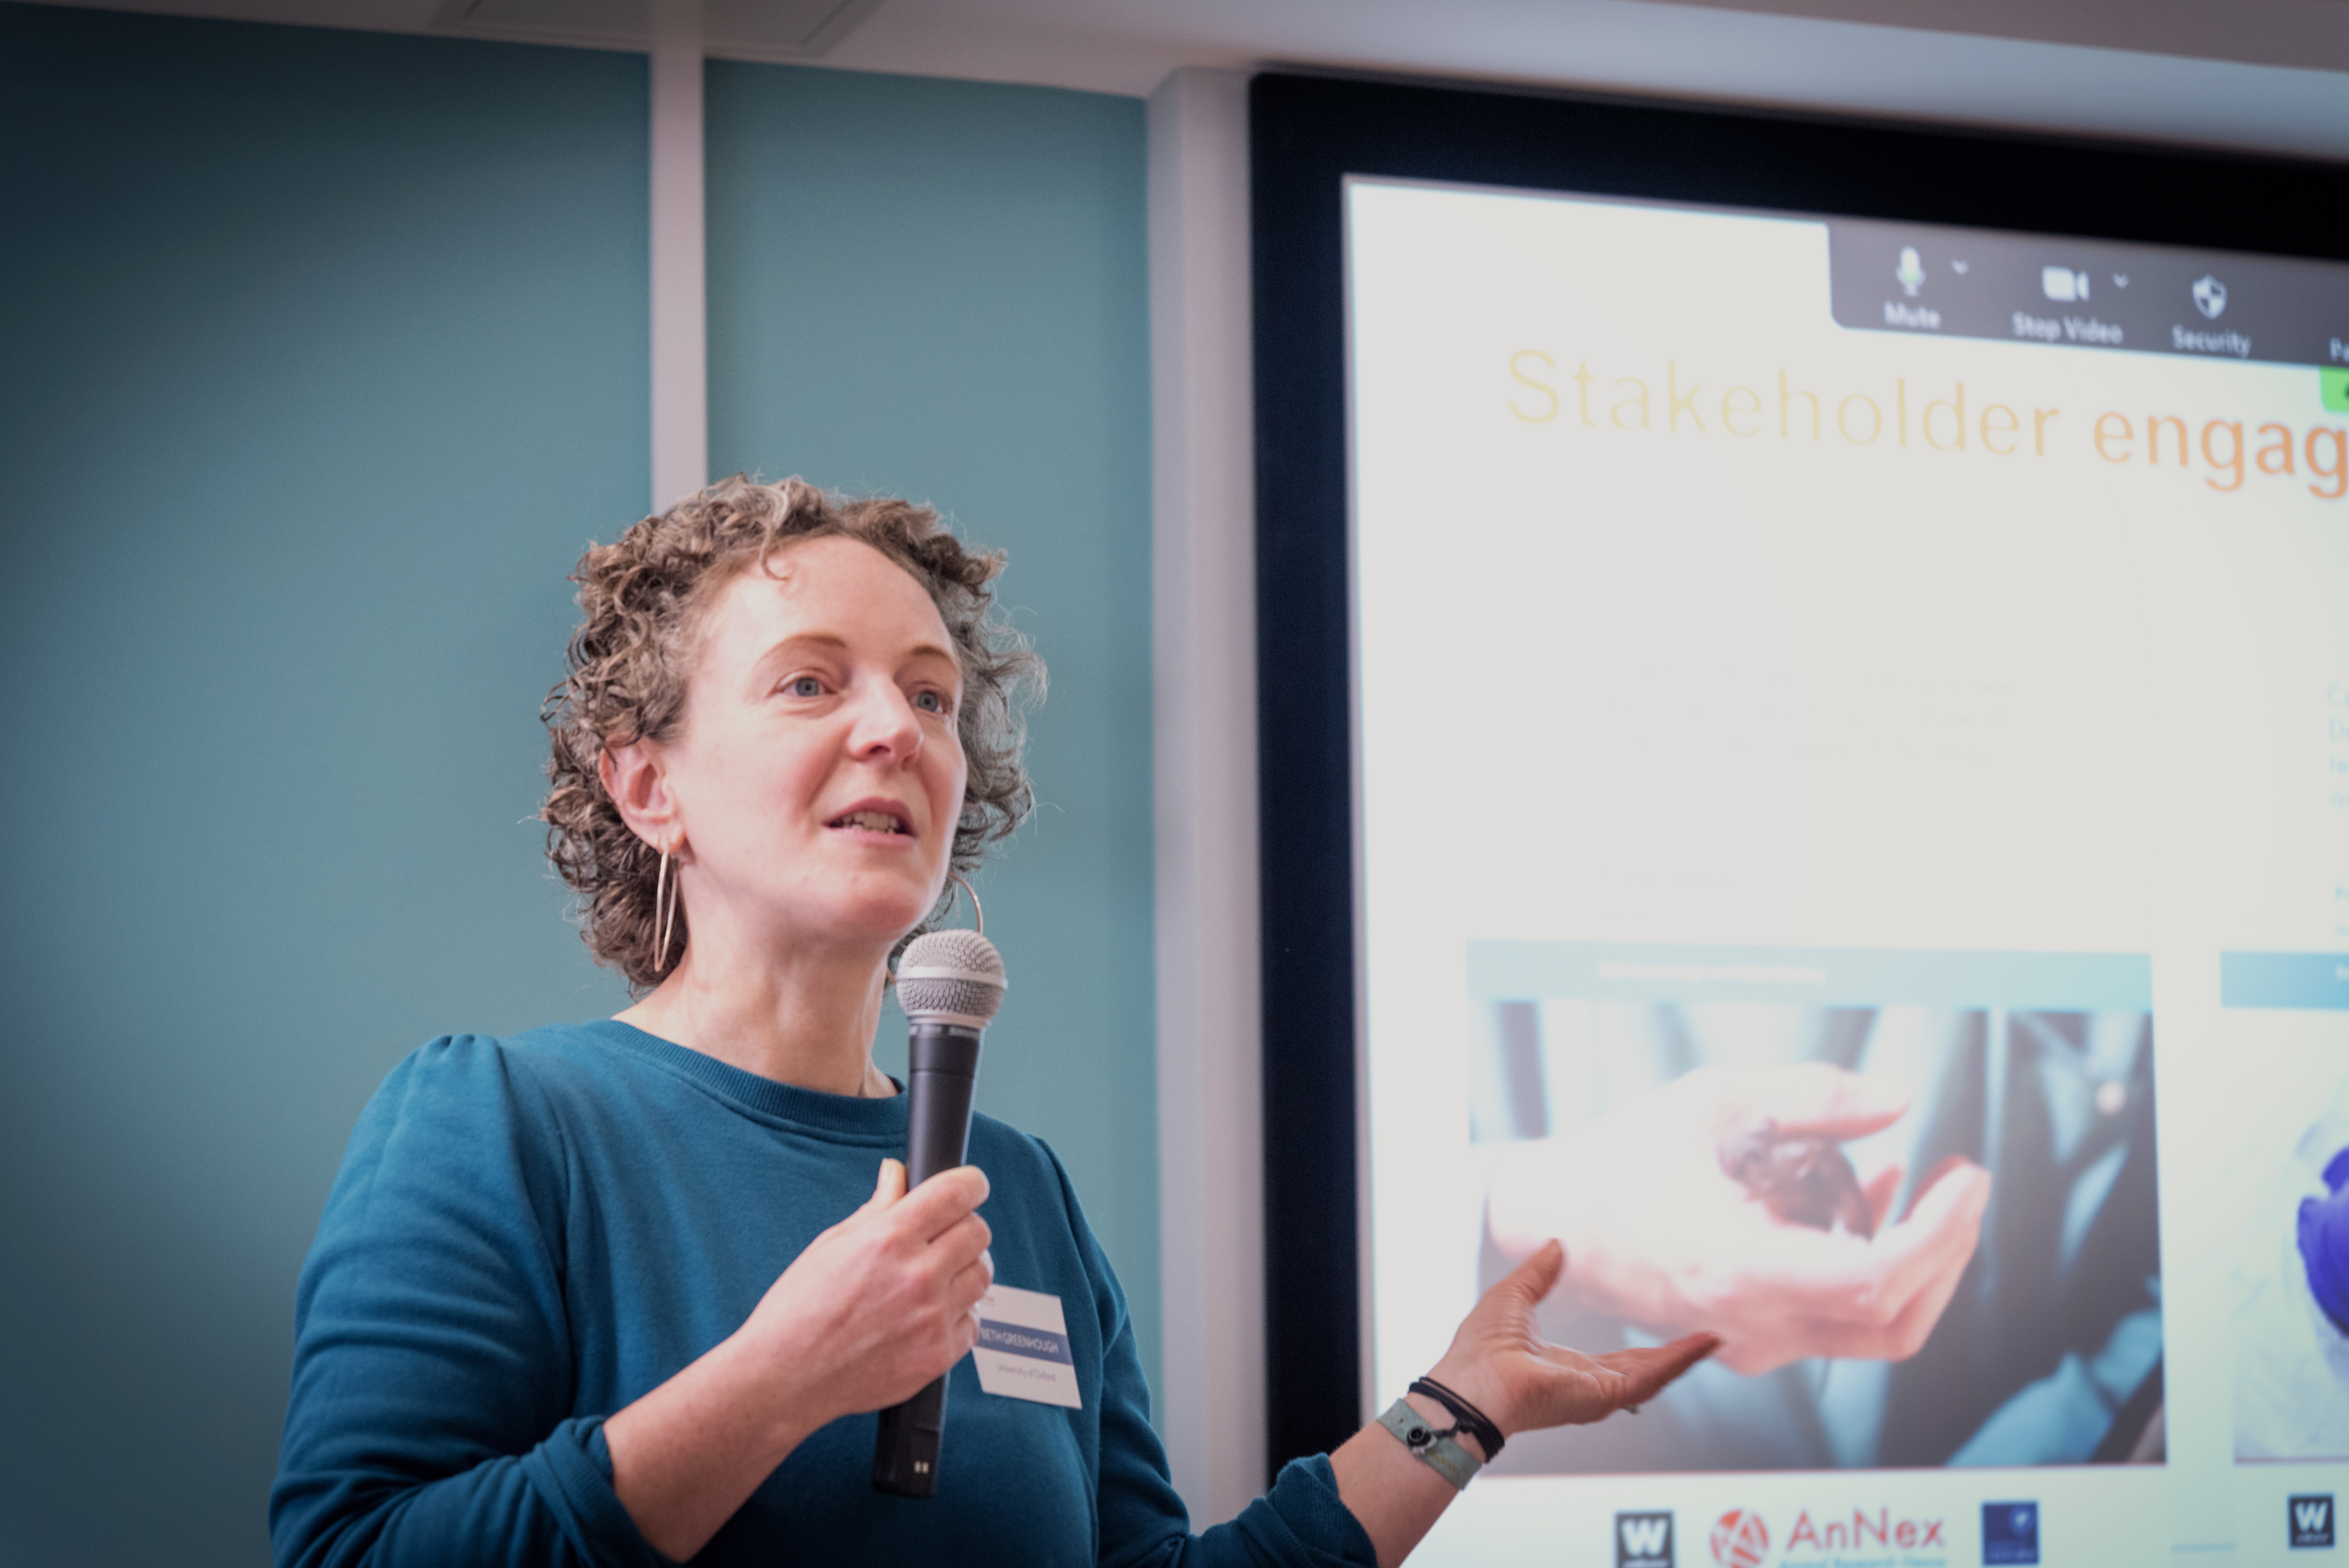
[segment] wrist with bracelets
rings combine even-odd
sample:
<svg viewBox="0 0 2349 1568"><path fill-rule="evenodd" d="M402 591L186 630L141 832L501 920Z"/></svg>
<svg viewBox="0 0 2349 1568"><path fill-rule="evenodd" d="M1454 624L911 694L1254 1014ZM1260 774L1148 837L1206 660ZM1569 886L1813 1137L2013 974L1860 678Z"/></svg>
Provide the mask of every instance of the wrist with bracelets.
<svg viewBox="0 0 2349 1568"><path fill-rule="evenodd" d="M1464 1398L1433 1378L1422 1377L1410 1385L1409 1393L1421 1395L1443 1406L1454 1419L1451 1428L1436 1428L1404 1399L1398 1399L1379 1419L1411 1452L1443 1476L1455 1490L1463 1490L1485 1464L1498 1457L1506 1441L1495 1423ZM1485 1454L1482 1461L1455 1440L1462 1434L1475 1438Z"/></svg>

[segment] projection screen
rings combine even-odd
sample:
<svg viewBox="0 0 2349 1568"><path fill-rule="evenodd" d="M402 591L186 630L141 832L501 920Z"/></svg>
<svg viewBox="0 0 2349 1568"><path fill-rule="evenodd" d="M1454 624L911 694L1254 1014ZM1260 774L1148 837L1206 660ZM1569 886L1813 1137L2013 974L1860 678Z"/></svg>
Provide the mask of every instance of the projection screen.
<svg viewBox="0 0 2349 1568"><path fill-rule="evenodd" d="M1352 174L1341 200L1366 1414L1433 1364L1478 1294L1554 1236L1569 1262L1541 1317L1550 1338L1597 1351L1713 1328L1724 1350L1635 1417L1514 1439L1413 1561L1763 1568L2156 1563L2225 1542L2236 1563L2296 1561L2332 1540L2331 1501L2348 1459L2349 966L2349 265L2242 252Z"/></svg>

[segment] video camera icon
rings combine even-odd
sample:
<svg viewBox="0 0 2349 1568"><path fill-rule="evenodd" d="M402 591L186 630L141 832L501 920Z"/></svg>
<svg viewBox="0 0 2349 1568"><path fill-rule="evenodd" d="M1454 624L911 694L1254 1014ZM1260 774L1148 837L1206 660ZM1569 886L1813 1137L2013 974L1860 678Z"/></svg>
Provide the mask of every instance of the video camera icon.
<svg viewBox="0 0 2349 1568"><path fill-rule="evenodd" d="M2043 267L2042 279L2043 293L2048 300L2064 303L2084 302L2089 299L2091 280L2088 273L2060 266Z"/></svg>

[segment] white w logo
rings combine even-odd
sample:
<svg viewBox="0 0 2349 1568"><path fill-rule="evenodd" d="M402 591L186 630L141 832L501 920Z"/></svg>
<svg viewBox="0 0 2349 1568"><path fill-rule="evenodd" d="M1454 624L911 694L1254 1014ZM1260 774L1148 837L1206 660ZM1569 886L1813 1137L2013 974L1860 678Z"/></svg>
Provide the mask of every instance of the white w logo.
<svg viewBox="0 0 2349 1568"><path fill-rule="evenodd" d="M1670 1522L1661 1518L1633 1518L1622 1520L1619 1524L1625 1556L1636 1559L1659 1557L1665 1549Z"/></svg>
<svg viewBox="0 0 2349 1568"><path fill-rule="evenodd" d="M2326 1500L2307 1500L2295 1502L2293 1506L2294 1522L2300 1531L2310 1533L2321 1532L2325 1529L2330 1504Z"/></svg>

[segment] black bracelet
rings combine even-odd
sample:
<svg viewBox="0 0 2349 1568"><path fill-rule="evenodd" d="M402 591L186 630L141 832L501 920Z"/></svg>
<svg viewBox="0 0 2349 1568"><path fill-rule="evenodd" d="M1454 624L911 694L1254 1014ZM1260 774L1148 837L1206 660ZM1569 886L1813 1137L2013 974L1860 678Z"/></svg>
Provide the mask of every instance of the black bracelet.
<svg viewBox="0 0 2349 1568"><path fill-rule="evenodd" d="M1464 1431L1477 1439L1487 1463L1496 1459L1505 1446L1505 1439L1496 1425L1463 1397L1430 1377L1423 1377L1409 1385L1409 1392L1423 1395L1438 1402L1455 1418L1457 1424L1447 1436Z"/></svg>

